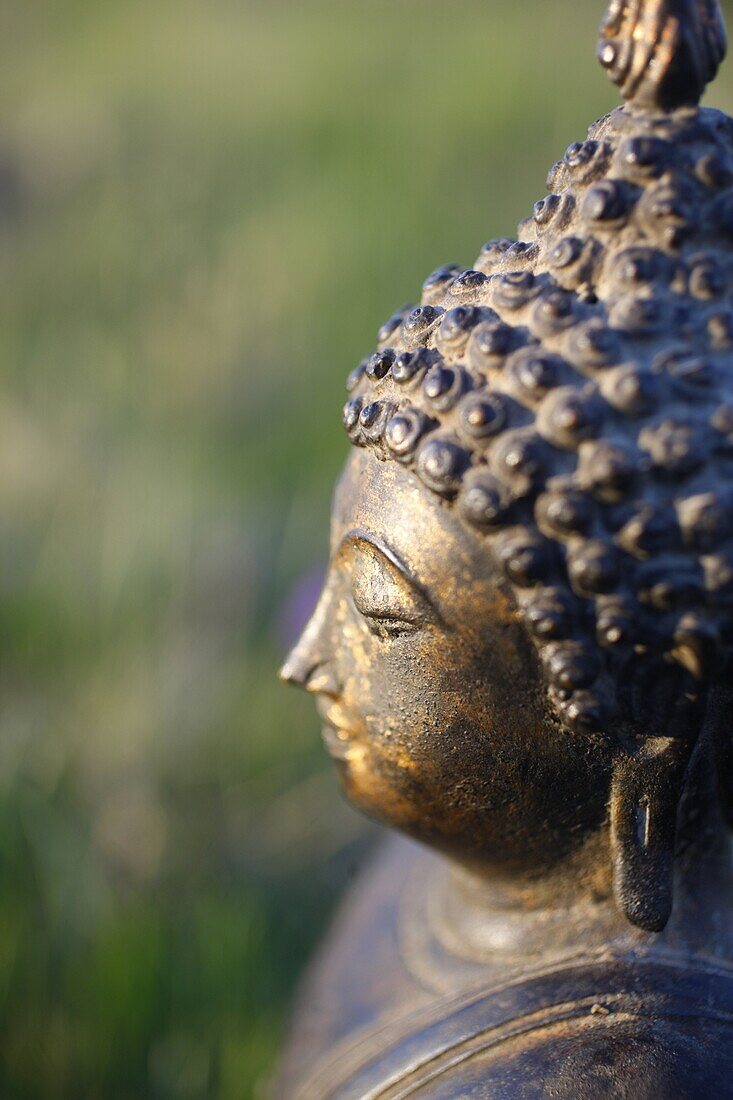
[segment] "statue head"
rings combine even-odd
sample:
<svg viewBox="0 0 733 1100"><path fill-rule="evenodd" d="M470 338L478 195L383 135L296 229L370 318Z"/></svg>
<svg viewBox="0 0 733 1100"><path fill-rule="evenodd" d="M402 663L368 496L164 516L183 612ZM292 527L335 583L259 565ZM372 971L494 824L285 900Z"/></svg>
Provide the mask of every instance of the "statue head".
<svg viewBox="0 0 733 1100"><path fill-rule="evenodd" d="M349 377L344 423L354 447L334 497L330 569L319 605L282 674L317 695L327 739L349 797L370 815L495 873L532 875L578 851L610 820L616 895L628 918L646 929L661 929L669 916L677 810L711 697L728 676L733 632L733 121L696 103L723 54L724 38L717 4L704 0L650 4L642 37L640 5L617 1L603 24L600 57L629 100L570 148L549 175L549 193L519 227L518 240L490 240L471 269L446 265L426 279L420 304L396 313L378 333L378 348ZM633 54L646 48L646 66Z"/></svg>

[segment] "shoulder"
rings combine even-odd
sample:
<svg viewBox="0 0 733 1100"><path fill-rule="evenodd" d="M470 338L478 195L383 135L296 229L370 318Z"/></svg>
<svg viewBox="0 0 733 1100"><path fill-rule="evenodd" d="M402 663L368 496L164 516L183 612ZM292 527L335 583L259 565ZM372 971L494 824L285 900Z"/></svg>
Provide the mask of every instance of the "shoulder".
<svg viewBox="0 0 733 1100"><path fill-rule="evenodd" d="M431 1079L437 1090L423 1095L446 1097L493 1097L503 1100L539 1100L548 1096L556 1100L597 1100L600 1096L621 1100L701 1100L712 1096L723 1100L733 1097L733 1025L701 1003L688 1016L681 1004L656 1005L651 985L647 1004L642 1006L636 995L617 996L613 1007L594 1005L558 1007L542 1011L536 1019L519 1018L514 1021L511 1035L483 1037L466 1059L449 1067L446 1060L439 1089L440 1074Z"/></svg>
<svg viewBox="0 0 733 1100"><path fill-rule="evenodd" d="M733 974L714 967L689 968L637 959L578 963L492 989L441 1000L397 1020L355 1044L339 1044L321 1060L293 1094L299 1100L357 1100L379 1094L389 1085L397 1094L445 1100L541 1100L594 1100L601 1096L625 1100L695 1100L712 1096L733 1100Z"/></svg>
<svg viewBox="0 0 733 1100"><path fill-rule="evenodd" d="M522 1041L503 1044L486 1052L486 1059L474 1058L448 1087L458 1084L460 1096L472 1095L465 1088L480 1085L482 1091L474 1095L511 1098L553 1097L557 1100L596 1100L599 1096L622 1100L701 1100L708 1097L733 1098L733 1055L730 1050L733 1033L730 1022L701 1017L639 1015L621 1010L602 1019L587 1015L531 1031Z"/></svg>
<svg viewBox="0 0 733 1100"><path fill-rule="evenodd" d="M456 988L442 992L418 979L414 967L408 966L403 922L405 898L421 906L424 894L415 883L428 874L435 857L408 841L391 841L349 894L302 988L276 1094L288 1100L358 1100L383 1093L389 1083L395 1094L446 1100L535 1100L594 1100L601 1096L633 1100L733 1099L733 971L692 960L662 961L608 957L569 962L501 981L483 979L478 971L466 970Z"/></svg>

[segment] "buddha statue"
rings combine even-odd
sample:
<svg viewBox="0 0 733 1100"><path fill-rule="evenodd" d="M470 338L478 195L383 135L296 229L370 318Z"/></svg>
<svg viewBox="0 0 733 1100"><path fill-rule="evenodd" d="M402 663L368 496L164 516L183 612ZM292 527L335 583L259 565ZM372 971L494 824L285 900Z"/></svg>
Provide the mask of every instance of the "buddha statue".
<svg viewBox="0 0 733 1100"><path fill-rule="evenodd" d="M548 191L513 239L490 240L472 268L442 266L425 281L420 304L395 314L378 332L378 349L350 375L343 423L354 447L335 490L329 570L317 608L281 674L313 694L345 792L356 808L398 831L352 890L303 987L278 1091L285 1100L364 1100L368 1097L682 1100L733 1097L733 880L729 829L733 814L733 119L698 104L725 53L725 31L717 0L613 0L601 28L599 59L621 91L626 104L601 120L551 169Z"/></svg>

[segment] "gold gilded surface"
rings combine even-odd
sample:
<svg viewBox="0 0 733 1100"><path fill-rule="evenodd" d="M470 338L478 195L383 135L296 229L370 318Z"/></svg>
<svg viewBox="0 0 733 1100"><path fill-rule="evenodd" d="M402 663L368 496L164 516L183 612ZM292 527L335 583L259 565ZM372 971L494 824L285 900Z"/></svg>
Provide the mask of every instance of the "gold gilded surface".
<svg viewBox="0 0 733 1100"><path fill-rule="evenodd" d="M317 697L326 745L336 761L350 801L375 818L498 872L519 867L545 871L548 864L561 862L582 844L604 816L611 755L603 746L591 757L586 745L566 736L548 711L541 671L511 598L487 550L452 511L425 490L397 464L381 462L370 452L356 452L347 464L334 498L331 565L319 606L282 674L303 684ZM572 776L575 788L587 795L577 799L569 812L552 793Z"/></svg>
<svg viewBox="0 0 733 1100"><path fill-rule="evenodd" d="M284 1081L295 1081L303 1051L317 1051L298 1098L532 1096L666 1098L733 1094L733 1006L733 864L731 860L733 633L733 119L697 105L725 52L725 29L715 0L614 0L602 25L598 56L627 101L570 148L549 174L550 193L519 226L518 239L488 241L472 268L440 267L424 283L420 305L401 309L379 329L377 351L351 373L342 421L355 450L345 464L333 501L329 572L317 608L281 674L316 697L325 743L352 804L423 845L394 844L347 906L307 990Z"/></svg>

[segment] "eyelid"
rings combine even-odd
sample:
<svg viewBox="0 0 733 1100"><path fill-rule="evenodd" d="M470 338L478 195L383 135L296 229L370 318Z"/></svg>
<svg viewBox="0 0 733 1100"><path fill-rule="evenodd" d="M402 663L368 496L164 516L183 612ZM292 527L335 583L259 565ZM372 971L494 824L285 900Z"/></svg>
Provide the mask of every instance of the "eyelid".
<svg viewBox="0 0 733 1100"><path fill-rule="evenodd" d="M403 577L386 570L381 563L372 561L371 554L368 563L363 566L357 561L351 571L350 597L355 610L363 617L381 624L399 623L418 626L435 621L435 617L423 594L407 583ZM369 569L379 570L379 574L370 575ZM362 567L367 571L364 575L361 571Z"/></svg>
<svg viewBox="0 0 733 1100"><path fill-rule="evenodd" d="M394 613L389 609L382 611L373 610L371 611L366 610L362 611L357 607L361 614L367 617L381 621L398 623L403 622L413 622L413 618L404 614Z"/></svg>
<svg viewBox="0 0 733 1100"><path fill-rule="evenodd" d="M431 621L443 625L442 617L430 597L393 550L367 531L360 529L352 529L344 535L334 554L334 561L350 548L358 548L365 545L371 553L375 552L385 560L390 568L395 571L408 587L410 594L419 602L422 618L426 621ZM403 618L398 621L410 621Z"/></svg>
<svg viewBox="0 0 733 1100"><path fill-rule="evenodd" d="M423 628L428 620L421 618L417 620L383 615L368 614L360 612L357 607L357 612L365 621L371 632L381 636L380 632L396 637L415 634Z"/></svg>
<svg viewBox="0 0 733 1100"><path fill-rule="evenodd" d="M362 617L382 623L405 624L416 626L432 621L430 614L421 607L417 607L414 612L410 609L405 609L400 613L389 608L371 609L360 606L352 590L351 596L355 609Z"/></svg>

